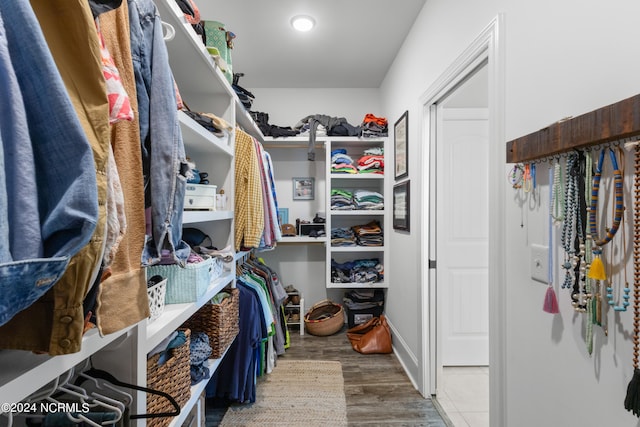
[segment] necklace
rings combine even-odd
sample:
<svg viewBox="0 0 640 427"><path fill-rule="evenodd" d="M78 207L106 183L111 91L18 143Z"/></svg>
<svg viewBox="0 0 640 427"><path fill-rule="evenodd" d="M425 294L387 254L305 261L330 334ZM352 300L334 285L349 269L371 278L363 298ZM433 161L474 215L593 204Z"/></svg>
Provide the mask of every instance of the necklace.
<svg viewBox="0 0 640 427"><path fill-rule="evenodd" d="M596 172L593 177L593 183L591 203L589 215L591 236L596 246L600 247L610 242L613 237L616 233L620 225L624 209L623 200L623 179L621 171L619 169L615 154L613 149L609 148L610 157L613 169L615 193L615 207L613 217L613 223L611 227L607 229L606 235L603 239L599 239L597 235L597 227L596 220L598 200L598 196L602 172L602 168L605 154L605 150L601 151L598 163L596 167Z"/></svg>
<svg viewBox="0 0 640 427"><path fill-rule="evenodd" d="M640 416L640 405L638 405L640 374L639 365L640 343L640 237L640 146L636 145L635 150L634 169L634 196L633 231L634 238L633 245L634 283L633 296L634 300L633 305L633 365L634 371L633 376L628 385L624 403L626 409L630 411L636 416Z"/></svg>
<svg viewBox="0 0 640 427"><path fill-rule="evenodd" d="M627 307L629 306L630 290L627 277L627 270L624 264L624 254L626 254L627 247L626 242L626 235L624 231L624 216L623 216L620 223L622 237L621 258L621 267L623 268L625 285L622 289L622 304L617 304L614 300L614 287L611 282L613 281L611 273L607 281L608 285L606 288L607 293L606 296L608 305L612 307L617 312L622 312L627 311ZM624 151L619 150L620 163L624 166ZM613 265L613 249L610 252L610 266ZM620 295L620 289L618 289L617 296L619 299Z"/></svg>
<svg viewBox="0 0 640 427"><path fill-rule="evenodd" d="M518 189L522 187L522 183L524 175L524 169L522 164L515 164L511 170L508 174L508 179L510 183L514 189Z"/></svg>
<svg viewBox="0 0 640 427"><path fill-rule="evenodd" d="M561 240L565 255L565 261L562 267L566 269L563 288L570 288L573 282L571 270L576 268L580 261L579 244L577 241L582 235L582 223L579 208L579 188L580 167L578 153L570 153L567 159L566 166L566 187L564 209L563 215L564 219L561 235Z"/></svg>
<svg viewBox="0 0 640 427"><path fill-rule="evenodd" d="M550 190L549 206L548 229L548 242L549 246L548 259L548 287L545 296L543 307L543 311L553 314L559 313L559 309L557 299L553 285L554 267L553 258L553 232L552 209L553 192ZM553 176L553 172L551 168L549 168L549 180L551 180Z"/></svg>
<svg viewBox="0 0 640 427"><path fill-rule="evenodd" d="M586 251L585 241L584 237L585 233L586 217L586 202L582 196L585 192L586 159L583 153L579 152L572 155L568 160L567 175L571 184L571 196L569 199L572 206L571 211L571 223L576 225L570 229L571 234L566 237L565 247L568 248L569 253L573 270L573 278L569 273L565 279L564 287L568 288L572 287L571 300L571 304L577 312L586 312L588 308L588 303L591 296L589 291L586 287L586 263L585 259Z"/></svg>
<svg viewBox="0 0 640 427"><path fill-rule="evenodd" d="M564 201L564 191L562 185L562 176L561 167L558 159L554 166L553 193L552 203L553 207L552 218L556 221L562 221L564 218L564 208L565 210Z"/></svg>

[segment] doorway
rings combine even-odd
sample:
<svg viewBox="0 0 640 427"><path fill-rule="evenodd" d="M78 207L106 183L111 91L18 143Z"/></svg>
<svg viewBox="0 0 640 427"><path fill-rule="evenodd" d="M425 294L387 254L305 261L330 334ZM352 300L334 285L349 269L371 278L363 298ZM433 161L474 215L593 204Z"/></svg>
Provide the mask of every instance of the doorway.
<svg viewBox="0 0 640 427"><path fill-rule="evenodd" d="M488 384L489 362L488 295L488 220L489 216L488 193L488 161L489 155L488 132L488 84L487 61L483 61L436 106L434 119L436 124L435 152L430 165L435 175L435 191L431 193L431 207L435 220L435 253L436 321L439 326L436 333L436 399L454 424L475 427L489 426L489 393Z"/></svg>
<svg viewBox="0 0 640 427"><path fill-rule="evenodd" d="M442 389L444 366L488 366L488 402L486 426L490 412L492 426L503 426L505 418L504 373L504 327L501 322L505 312L504 297L503 232L505 187L503 173L505 161L504 140L504 65L503 44L499 42L503 18L500 14L449 68L423 96L423 164L429 165L428 173L423 175L423 249L423 279L422 292L425 311L423 318L423 380L431 395L437 398Z"/></svg>

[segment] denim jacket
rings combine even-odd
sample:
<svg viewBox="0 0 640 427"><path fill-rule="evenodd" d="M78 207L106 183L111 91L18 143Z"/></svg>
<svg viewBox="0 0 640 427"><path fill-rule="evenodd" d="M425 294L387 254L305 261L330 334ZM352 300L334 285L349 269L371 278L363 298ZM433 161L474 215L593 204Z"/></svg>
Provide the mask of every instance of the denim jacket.
<svg viewBox="0 0 640 427"><path fill-rule="evenodd" d="M32 304L54 285L64 273L71 257L88 243L95 230L98 216L97 185L92 150L78 119L28 0L17 0L10 2L0 2L0 67L5 78L0 79L0 90L4 98L0 106L0 270L0 325L4 324L16 314Z"/></svg>
<svg viewBox="0 0 640 427"><path fill-rule="evenodd" d="M168 54L163 36L161 20L156 7L152 0L128 0L130 23L131 49L136 82L142 149L143 168L145 183L145 208L151 210L151 229L147 234L142 260L142 265L153 265L160 261L163 249L173 253L173 258L179 265L184 265L190 251L189 246L181 240L182 228L182 216L186 183L185 173L187 169L183 142L178 120L173 76L168 61Z"/></svg>

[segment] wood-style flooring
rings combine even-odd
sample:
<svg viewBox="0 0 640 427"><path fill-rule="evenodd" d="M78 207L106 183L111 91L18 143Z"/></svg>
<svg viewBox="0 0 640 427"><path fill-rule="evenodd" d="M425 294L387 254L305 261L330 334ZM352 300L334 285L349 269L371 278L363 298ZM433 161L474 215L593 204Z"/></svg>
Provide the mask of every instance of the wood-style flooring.
<svg viewBox="0 0 640 427"><path fill-rule="evenodd" d="M316 360L336 360L342 362L347 409L348 426L414 426L445 427L449 425L438 412L433 402L429 399L424 399L413 386L394 354L380 355L362 355L353 350L345 334L346 327L337 334L326 337L318 337L306 334L301 337L298 332L291 331L291 346L278 358ZM219 409L217 414L207 413L207 427L216 426L216 420L222 419Z"/></svg>

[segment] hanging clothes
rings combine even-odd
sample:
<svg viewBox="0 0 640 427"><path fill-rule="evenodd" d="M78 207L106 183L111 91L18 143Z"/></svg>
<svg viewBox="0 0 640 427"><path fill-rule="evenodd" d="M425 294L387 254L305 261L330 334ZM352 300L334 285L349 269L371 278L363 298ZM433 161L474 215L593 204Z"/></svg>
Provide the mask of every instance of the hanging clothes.
<svg viewBox="0 0 640 427"><path fill-rule="evenodd" d="M258 160L253 138L237 127L235 135L235 248L238 252L242 247L253 248L259 247L264 229L264 204L262 196L262 184Z"/></svg>
<svg viewBox="0 0 640 427"><path fill-rule="evenodd" d="M259 354L259 346L263 336L263 332L266 328L261 323L263 317L255 315L262 310L257 296L240 283L238 287L239 293L239 333L228 349L227 354L222 360L218 368L213 375L206 388L206 397L222 399L226 401L254 403L256 398L255 390L257 354Z"/></svg>
<svg viewBox="0 0 640 427"><path fill-rule="evenodd" d="M145 239L144 195L141 151L139 143L131 143L140 140L137 95L131 50L130 35L129 10L126 0L121 6L110 12L102 13L99 18L105 43L120 74L121 81L129 97L129 102L134 113L132 121L119 121L111 126L111 143L125 201L124 206L127 230L120 241L112 262L97 290L97 304L95 308L88 304L88 308L96 314L97 327L102 334L108 334L122 329L140 321L148 316L148 298L146 288L145 271L141 267L140 260Z"/></svg>
<svg viewBox="0 0 640 427"><path fill-rule="evenodd" d="M145 192L145 205L149 216L147 235L141 262L145 266L159 264L164 249L181 266L185 265L190 252L189 246L181 240L182 220L188 167L178 117L174 80L169 64L167 48L163 36L162 24L157 8L152 0L128 0L129 11L131 50L136 81Z"/></svg>
<svg viewBox="0 0 640 427"><path fill-rule="evenodd" d="M64 257L56 260L59 265L68 262L60 280L45 279L36 271L29 272L29 283L23 289L32 288L35 292L24 292L21 297L11 298L11 290L1 293L15 313L28 305L28 310L20 311L0 328L0 347L49 352L54 355L79 351L84 324L82 300L98 273L102 255L106 216L106 167L109 150L108 105L95 26L87 3L83 1L34 1L32 7L24 0L10 3L3 2L0 11L4 20L9 50L27 111L28 127L34 153L38 202L44 249L39 257ZM79 57L68 46L85 49L90 54ZM20 281L2 278L1 282L18 288ZM26 236L17 236L23 245ZM56 231L50 227L63 227Z"/></svg>

